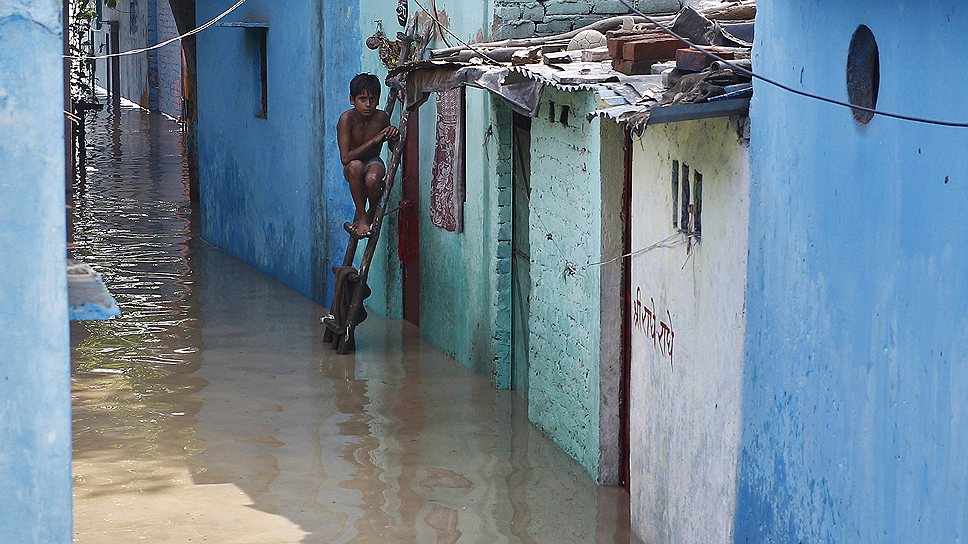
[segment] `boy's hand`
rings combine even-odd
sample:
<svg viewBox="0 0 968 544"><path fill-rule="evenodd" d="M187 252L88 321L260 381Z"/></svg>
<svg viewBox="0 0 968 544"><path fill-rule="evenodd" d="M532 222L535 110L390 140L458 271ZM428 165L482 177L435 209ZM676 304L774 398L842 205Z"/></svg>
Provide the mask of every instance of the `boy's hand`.
<svg viewBox="0 0 968 544"><path fill-rule="evenodd" d="M395 127L391 125L384 129L384 135L385 133L384 139L387 141L394 141L399 139L400 134L399 130Z"/></svg>

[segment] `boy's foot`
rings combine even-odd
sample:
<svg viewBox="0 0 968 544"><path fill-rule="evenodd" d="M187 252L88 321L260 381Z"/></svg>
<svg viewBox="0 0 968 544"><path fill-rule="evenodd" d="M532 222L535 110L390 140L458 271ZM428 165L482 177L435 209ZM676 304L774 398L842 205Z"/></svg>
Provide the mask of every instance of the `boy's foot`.
<svg viewBox="0 0 968 544"><path fill-rule="evenodd" d="M368 237L371 233L371 227L364 217L364 219L358 220L351 226L358 237L363 238Z"/></svg>

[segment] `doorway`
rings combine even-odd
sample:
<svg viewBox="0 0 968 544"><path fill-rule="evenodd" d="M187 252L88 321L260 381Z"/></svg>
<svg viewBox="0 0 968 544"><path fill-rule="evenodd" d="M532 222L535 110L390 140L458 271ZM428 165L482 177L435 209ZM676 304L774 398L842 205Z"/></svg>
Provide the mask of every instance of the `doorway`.
<svg viewBox="0 0 968 544"><path fill-rule="evenodd" d="M624 258L622 262L622 284L621 303L622 307L621 354L622 361L620 411L621 428L620 433L621 445L620 443L621 482L626 491L630 493L630 379L632 351L631 346L632 317L631 306L631 258ZM631 207L632 197L632 177L633 155L632 139L630 131L626 130L624 141L624 185L622 199L622 218L623 222L622 241L622 255L631 254L632 234Z"/></svg>
<svg viewBox="0 0 968 544"><path fill-rule="evenodd" d="M418 327L420 320L420 282L419 197L420 164L419 159L419 109L409 113L406 138L404 143L403 160L402 201L400 205L398 224L399 245L398 249L403 275L403 318Z"/></svg>
<svg viewBox="0 0 968 544"><path fill-rule="evenodd" d="M531 284L530 265L530 244L529 240L530 220L531 119L523 115L513 113L512 152L512 180L513 188L512 215L511 324L512 351L511 356L511 388L524 398L528 397L529 363L529 329Z"/></svg>

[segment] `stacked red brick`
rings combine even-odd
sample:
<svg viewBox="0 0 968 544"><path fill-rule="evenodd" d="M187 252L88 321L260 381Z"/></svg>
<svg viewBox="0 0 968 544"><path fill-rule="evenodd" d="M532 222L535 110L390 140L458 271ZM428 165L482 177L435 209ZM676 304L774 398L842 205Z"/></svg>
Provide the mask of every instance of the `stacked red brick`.
<svg viewBox="0 0 968 544"><path fill-rule="evenodd" d="M675 60L678 69L688 72L696 72L703 71L711 65L714 59L697 50L688 48L680 41L661 31L650 32L631 35L620 33L613 33L607 40L608 52L615 70L628 75L650 74L653 64ZM734 49L707 46L703 48L727 60L734 60Z"/></svg>
<svg viewBox="0 0 968 544"><path fill-rule="evenodd" d="M651 73L651 68L653 64L676 58L676 51L684 46L682 42L660 31L654 31L645 33L632 35L618 35L607 38L607 45L614 69L627 75L638 75Z"/></svg>

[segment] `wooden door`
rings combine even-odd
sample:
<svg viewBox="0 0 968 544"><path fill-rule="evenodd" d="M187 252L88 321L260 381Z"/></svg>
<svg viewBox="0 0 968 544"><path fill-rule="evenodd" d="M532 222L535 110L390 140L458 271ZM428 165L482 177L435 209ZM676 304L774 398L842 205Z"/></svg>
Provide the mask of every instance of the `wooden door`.
<svg viewBox="0 0 968 544"><path fill-rule="evenodd" d="M419 197L419 116L418 111L410 112L403 156L402 200L399 215L399 253L401 260L403 276L403 315L405 320L419 327L420 315L420 282Z"/></svg>
<svg viewBox="0 0 968 544"><path fill-rule="evenodd" d="M531 119L515 113L514 117L512 141L513 185L512 218L512 265L511 269L512 331L511 387L522 397L527 398L529 369L529 339L530 299L531 288L529 235L530 231L530 174L531 166L530 153L531 131Z"/></svg>

